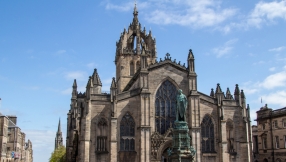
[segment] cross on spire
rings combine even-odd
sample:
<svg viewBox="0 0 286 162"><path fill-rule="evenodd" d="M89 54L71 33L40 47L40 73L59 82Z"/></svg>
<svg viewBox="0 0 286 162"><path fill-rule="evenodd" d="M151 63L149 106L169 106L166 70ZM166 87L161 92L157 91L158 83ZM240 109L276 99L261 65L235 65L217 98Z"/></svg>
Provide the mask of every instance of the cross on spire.
<svg viewBox="0 0 286 162"><path fill-rule="evenodd" d="M168 53L166 53L166 59L170 59L170 56L169 58L170 54Z"/></svg>

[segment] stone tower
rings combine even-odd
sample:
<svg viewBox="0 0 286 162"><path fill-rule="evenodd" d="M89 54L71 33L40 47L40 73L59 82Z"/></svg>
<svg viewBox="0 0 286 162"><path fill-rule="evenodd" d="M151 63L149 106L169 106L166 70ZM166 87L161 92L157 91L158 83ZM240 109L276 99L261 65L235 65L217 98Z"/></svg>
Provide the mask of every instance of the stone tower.
<svg viewBox="0 0 286 162"><path fill-rule="evenodd" d="M147 35L145 27L141 31L141 25L138 19L138 12L135 4L133 15L133 21L129 24L128 30L124 29L120 36L119 41L116 42L116 54L115 58L116 70L116 79L118 87L118 93L122 92L126 86L133 76L137 73L141 66L141 57L142 49L144 49L147 57L147 65L155 62L157 56L156 49L156 40L152 36L151 29Z"/></svg>
<svg viewBox="0 0 286 162"><path fill-rule="evenodd" d="M58 128L55 139L55 150L61 146L63 146L63 141L61 129L60 120L59 118Z"/></svg>

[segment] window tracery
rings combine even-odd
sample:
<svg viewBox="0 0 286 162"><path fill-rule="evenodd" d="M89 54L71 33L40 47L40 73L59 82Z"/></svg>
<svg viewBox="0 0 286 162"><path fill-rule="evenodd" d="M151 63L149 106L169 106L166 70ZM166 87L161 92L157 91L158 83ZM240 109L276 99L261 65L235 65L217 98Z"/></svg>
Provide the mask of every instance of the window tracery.
<svg viewBox="0 0 286 162"><path fill-rule="evenodd" d="M167 129L171 127L175 120L176 104L176 100L177 90L175 86L168 80L165 80L159 88L156 94L155 107L155 117L156 131L160 133L160 134L164 134L167 130Z"/></svg>
<svg viewBox="0 0 286 162"><path fill-rule="evenodd" d="M206 115L203 119L202 123L201 124L201 129L202 151L204 153L210 153L215 152L214 141L214 125L212 121L210 116L208 115Z"/></svg>
<svg viewBox="0 0 286 162"><path fill-rule="evenodd" d="M128 113L126 113L123 117L120 123L120 151L134 151L135 149L135 123L133 117Z"/></svg>
<svg viewBox="0 0 286 162"><path fill-rule="evenodd" d="M105 119L103 118L101 118L98 123L98 129L97 144L97 152L106 152L107 150L107 123Z"/></svg>

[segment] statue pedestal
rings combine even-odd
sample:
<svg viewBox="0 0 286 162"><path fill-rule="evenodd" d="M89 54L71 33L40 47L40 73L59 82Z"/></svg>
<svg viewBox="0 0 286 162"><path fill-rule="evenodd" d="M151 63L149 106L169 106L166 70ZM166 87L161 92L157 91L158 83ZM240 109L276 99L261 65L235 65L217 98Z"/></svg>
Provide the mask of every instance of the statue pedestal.
<svg viewBox="0 0 286 162"><path fill-rule="evenodd" d="M194 160L194 156L196 152L192 146L190 145L190 141L189 130L187 122L183 121L176 121L174 122L173 131L173 137L172 150L171 148L168 152L169 154L169 158L171 162L193 162Z"/></svg>

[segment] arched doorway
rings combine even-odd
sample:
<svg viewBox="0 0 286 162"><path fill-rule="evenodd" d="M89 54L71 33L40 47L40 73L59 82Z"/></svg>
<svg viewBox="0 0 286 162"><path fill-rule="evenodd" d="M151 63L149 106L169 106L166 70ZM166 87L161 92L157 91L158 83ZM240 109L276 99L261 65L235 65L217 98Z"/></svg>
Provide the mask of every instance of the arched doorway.
<svg viewBox="0 0 286 162"><path fill-rule="evenodd" d="M167 147L163 152L161 158L161 162L170 162L168 155L168 149L170 149L170 147Z"/></svg>

